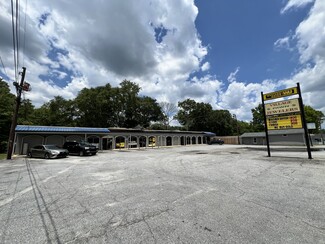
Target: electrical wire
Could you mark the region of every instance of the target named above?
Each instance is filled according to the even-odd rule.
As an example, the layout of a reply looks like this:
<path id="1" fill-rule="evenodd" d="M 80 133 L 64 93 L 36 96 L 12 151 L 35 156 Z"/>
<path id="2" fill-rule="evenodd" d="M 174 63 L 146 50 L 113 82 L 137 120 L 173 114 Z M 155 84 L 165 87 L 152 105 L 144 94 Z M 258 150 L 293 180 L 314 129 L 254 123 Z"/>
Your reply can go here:
<path id="1" fill-rule="evenodd" d="M 13 0 L 11 0 L 11 6 L 12 22 L 12 29 L 13 41 L 14 57 L 14 61 L 15 77 L 15 81 L 17 81 L 17 70 L 18 72 L 17 68 L 16 53 L 16 42 L 15 37 L 16 39 L 15 32 L 15 28 L 14 13 Z"/>
<path id="2" fill-rule="evenodd" d="M 7 77 L 8 78 L 9 78 L 8 73 L 7 75 L 6 69 L 4 65 L 3 61 L 1 57 L 1 56 L 0 54 L 0 59 L 4 72 Z"/>
<path id="3" fill-rule="evenodd" d="M 27 7 L 28 6 L 27 3 L 28 3 L 27 0 L 25 0 L 25 9 L 24 24 L 24 31 L 23 46 L 22 55 L 23 53 L 22 59 L 23 57 L 22 65 L 24 68 L 25 54 L 24 56 L 25 52 L 26 45 L 27 29 L 26 25 Z"/>
<path id="4" fill-rule="evenodd" d="M 15 25 L 16 37 L 16 45 L 17 53 L 16 51 L 17 59 L 17 69 L 18 71 L 19 63 L 19 41 L 20 37 L 19 32 L 20 22 L 19 5 L 19 0 L 16 0 L 16 21 Z"/>
<path id="5" fill-rule="evenodd" d="M 24 25 L 22 29 L 21 22 L 21 14 L 20 16 L 21 9 L 21 5 L 19 0 L 11 0 L 11 4 L 12 26 L 13 45 L 14 55 L 14 61 L 15 79 L 16 83 L 18 81 L 18 77 L 19 75 L 18 71 L 20 64 L 20 58 L 22 55 L 23 62 L 23 66 L 24 64 L 24 56 L 26 45 L 26 27 L 27 5 L 27 0 L 25 0 L 25 8 Z M 23 43 L 23 49 L 21 54 L 20 47 L 21 43 Z M 23 28 L 23 34 L 20 33 Z M 2 60 L 1 59 L 2 65 L 4 67 Z"/>

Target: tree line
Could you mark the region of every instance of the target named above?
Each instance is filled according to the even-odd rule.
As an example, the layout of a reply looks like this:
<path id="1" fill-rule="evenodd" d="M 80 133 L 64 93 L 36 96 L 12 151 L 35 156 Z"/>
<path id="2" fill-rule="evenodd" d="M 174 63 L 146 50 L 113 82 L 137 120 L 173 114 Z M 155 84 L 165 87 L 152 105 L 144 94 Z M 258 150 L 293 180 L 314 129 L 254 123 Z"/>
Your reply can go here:
<path id="1" fill-rule="evenodd" d="M 233 135 L 240 135 L 246 132 L 253 132 L 264 131 L 264 123 L 262 109 L 262 104 L 252 110 L 253 119 L 249 122 L 237 120 L 236 116 L 232 114 L 227 110 L 216 110 L 208 103 L 197 102 L 191 99 L 187 99 L 178 103 L 178 107 L 174 104 L 164 102 L 159 103 L 154 99 L 148 96 L 140 96 L 139 93 L 141 89 L 139 85 L 127 80 L 123 80 L 118 87 L 113 87 L 109 84 L 92 88 L 85 88 L 80 91 L 75 99 L 67 100 L 60 96 L 55 97 L 36 109 L 29 99 L 22 100 L 18 118 L 18 124 L 31 125 L 56 126 L 103 127 L 112 127 L 133 128 L 139 126 L 143 128 L 164 130 L 169 129 L 200 131 L 206 131 L 213 132 L 220 136 Z M 8 84 L 0 78 L 0 152 L 4 152 L 6 149 L 15 100 L 15 96 L 11 94 Z M 309 106 L 305 107 L 307 122 L 316 122 L 316 130 L 319 130 L 320 124 L 319 118 L 324 116 L 322 112 L 315 110 Z M 169 126 L 173 120 L 177 120 L 181 126 Z"/>

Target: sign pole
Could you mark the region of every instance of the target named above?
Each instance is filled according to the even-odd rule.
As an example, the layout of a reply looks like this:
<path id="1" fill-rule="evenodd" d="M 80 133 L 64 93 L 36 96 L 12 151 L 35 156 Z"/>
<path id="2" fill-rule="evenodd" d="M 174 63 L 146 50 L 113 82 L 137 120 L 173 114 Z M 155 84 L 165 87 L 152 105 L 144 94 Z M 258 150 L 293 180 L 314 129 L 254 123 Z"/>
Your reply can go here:
<path id="1" fill-rule="evenodd" d="M 308 159 L 312 159 L 310 144 L 309 138 L 307 125 L 305 117 L 304 107 L 302 97 L 300 88 L 300 84 L 298 82 L 297 84 L 298 91 L 299 97 L 299 102 L 301 110 L 302 123 L 303 123 L 305 139 L 306 144 L 307 148 L 308 155 Z"/>
<path id="2" fill-rule="evenodd" d="M 265 128 L 265 132 L 267 145 L 268 157 L 271 157 L 270 149 L 269 140 L 268 130 L 267 125 L 267 121 L 265 109 L 264 99 L 263 92 L 261 92 L 262 101 L 263 113 Z"/>

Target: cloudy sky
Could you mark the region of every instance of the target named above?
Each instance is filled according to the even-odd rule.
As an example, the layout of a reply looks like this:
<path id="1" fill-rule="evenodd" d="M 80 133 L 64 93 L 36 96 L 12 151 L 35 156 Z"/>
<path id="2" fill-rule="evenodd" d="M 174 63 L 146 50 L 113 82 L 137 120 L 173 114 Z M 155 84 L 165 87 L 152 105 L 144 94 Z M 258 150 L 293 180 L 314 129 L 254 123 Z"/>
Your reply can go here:
<path id="1" fill-rule="evenodd" d="M 325 22 L 325 0 L 319 0 L 220 0 L 216 1 L 196 0 L 92 0 L 67 1 L 61 0 L 50 1 L 46 0 L 20 0 L 20 41 L 19 70 L 24 65 L 27 69 L 26 79 L 32 86 L 32 91 L 24 94 L 37 107 L 58 95 L 68 99 L 74 98 L 82 88 L 99 86 L 108 83 L 116 87 L 122 80 L 127 79 L 137 83 L 142 87 L 141 94 L 150 96 L 158 100 L 174 103 L 190 98 L 200 102 L 210 103 L 215 109 L 227 109 L 241 120 L 249 121 L 251 117 L 251 109 L 261 103 L 260 92 L 268 92 L 294 86 L 299 81 L 303 92 L 304 103 L 325 112 Z M 15 76 L 12 37 L 11 1 L 1 1 L 0 6 L 0 76 L 7 80 L 14 92 L 12 82 Z"/>

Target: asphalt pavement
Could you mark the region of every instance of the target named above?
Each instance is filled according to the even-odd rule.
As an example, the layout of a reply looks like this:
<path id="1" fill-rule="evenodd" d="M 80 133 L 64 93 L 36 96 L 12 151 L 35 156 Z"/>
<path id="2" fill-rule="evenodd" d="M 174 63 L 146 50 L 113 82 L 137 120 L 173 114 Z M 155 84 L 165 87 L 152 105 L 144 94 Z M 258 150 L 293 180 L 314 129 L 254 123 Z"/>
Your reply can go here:
<path id="1" fill-rule="evenodd" d="M 296 243 L 325 243 L 325 150 L 314 151 L 312 160 L 307 158 L 307 153 L 302 150 L 289 150 L 273 148 L 272 157 L 268 157 L 265 147 L 253 147 L 230 145 L 197 145 L 175 147 L 106 151 L 100 152 L 95 156 L 71 156 L 67 158 L 50 160 L 21 157 L 0 161 L 0 243 Z"/>

